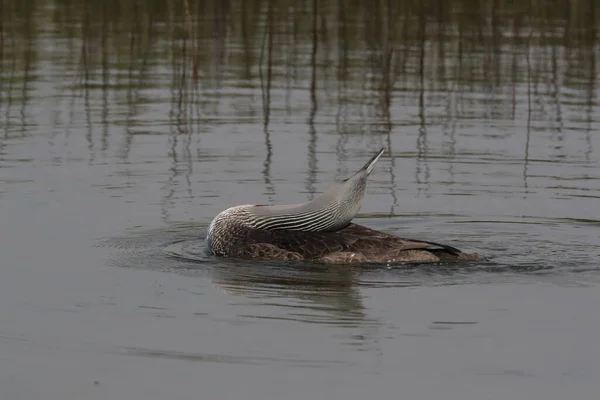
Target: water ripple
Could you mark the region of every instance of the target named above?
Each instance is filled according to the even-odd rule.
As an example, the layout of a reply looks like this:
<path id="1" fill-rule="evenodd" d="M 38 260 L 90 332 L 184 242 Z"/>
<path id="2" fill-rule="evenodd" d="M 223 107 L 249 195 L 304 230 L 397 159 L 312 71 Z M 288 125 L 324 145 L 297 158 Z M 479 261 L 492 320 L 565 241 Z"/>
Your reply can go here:
<path id="1" fill-rule="evenodd" d="M 597 263 L 600 253 L 596 247 L 592 247 L 586 232 L 578 232 L 552 240 L 547 235 L 538 237 L 529 230 L 520 232 L 517 226 L 540 226 L 545 230 L 555 222 L 531 219 L 523 221 L 460 221 L 459 227 L 470 226 L 468 235 L 454 236 L 458 246 L 469 246 L 485 256 L 486 261 L 461 264 L 370 264 L 346 266 L 327 265 L 297 262 L 251 261 L 219 258 L 208 255 L 204 245 L 205 225 L 174 224 L 164 228 L 133 231 L 124 236 L 102 239 L 98 245 L 116 248 L 112 262 L 119 267 L 153 269 L 187 275 L 209 275 L 213 281 L 229 292 L 245 293 L 250 296 L 267 297 L 278 297 L 285 291 L 300 292 L 307 294 L 317 292 L 335 297 L 341 293 L 348 298 L 350 289 L 364 287 L 399 287 L 471 284 L 490 282 L 520 282 L 536 281 L 545 277 L 562 277 L 595 281 L 600 268 Z M 595 220 L 578 220 L 560 220 L 589 227 L 595 225 Z M 378 226 L 378 218 L 366 222 Z"/>

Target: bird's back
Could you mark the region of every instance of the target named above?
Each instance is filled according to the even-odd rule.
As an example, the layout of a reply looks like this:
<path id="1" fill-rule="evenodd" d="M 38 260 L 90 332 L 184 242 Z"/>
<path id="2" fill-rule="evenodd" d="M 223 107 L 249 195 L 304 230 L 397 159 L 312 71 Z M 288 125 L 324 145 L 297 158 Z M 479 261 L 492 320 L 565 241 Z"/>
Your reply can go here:
<path id="1" fill-rule="evenodd" d="M 421 241 L 402 238 L 355 224 L 350 224 L 343 229 L 333 232 L 271 231 L 240 227 L 229 231 L 229 237 L 225 242 L 227 246 L 222 255 L 246 259 L 269 260 L 286 260 L 311 261 L 329 263 L 352 263 L 361 262 L 365 263 L 394 262 L 426 262 L 464 260 L 473 259 L 474 256 L 452 247 L 431 242 Z"/>

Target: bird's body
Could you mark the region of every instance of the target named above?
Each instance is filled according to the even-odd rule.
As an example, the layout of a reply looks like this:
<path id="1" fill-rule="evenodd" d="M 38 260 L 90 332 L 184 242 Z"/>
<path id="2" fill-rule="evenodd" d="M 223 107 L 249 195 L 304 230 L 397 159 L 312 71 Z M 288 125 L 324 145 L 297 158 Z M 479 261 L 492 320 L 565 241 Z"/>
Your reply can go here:
<path id="1" fill-rule="evenodd" d="M 274 206 L 248 205 L 234 206 L 220 213 L 211 223 L 207 232 L 207 247 L 214 255 L 241 259 L 295 261 L 307 261 L 338 264 L 394 262 L 442 262 L 480 259 L 477 254 L 463 252 L 453 247 L 432 242 L 408 239 L 377 231 L 351 222 L 358 211 L 365 191 L 367 178 L 384 150 L 383 148 L 360 170 L 350 178 L 335 185 L 315 200 L 297 205 L 278 205 Z"/>

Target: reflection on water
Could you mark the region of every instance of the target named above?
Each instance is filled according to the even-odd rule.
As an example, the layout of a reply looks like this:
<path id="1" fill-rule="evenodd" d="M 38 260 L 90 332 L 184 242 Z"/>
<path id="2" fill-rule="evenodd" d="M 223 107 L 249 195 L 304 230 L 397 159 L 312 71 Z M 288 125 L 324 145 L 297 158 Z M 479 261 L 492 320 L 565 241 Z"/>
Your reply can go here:
<path id="1" fill-rule="evenodd" d="M 104 2 L 32 1 L 22 8 L 19 2 L 5 1 L 1 29 L 1 102 L 6 137 L 36 133 L 42 125 L 52 126 L 53 135 L 83 123 L 86 127 L 90 162 L 115 145 L 121 158 L 128 159 L 137 134 L 169 134 L 175 171 L 183 161 L 192 164 L 192 150 L 203 151 L 198 139 L 210 124 L 263 120 L 265 163 L 264 172 L 265 185 L 269 185 L 273 148 L 270 125 L 275 121 L 308 121 L 306 191 L 313 195 L 317 164 L 318 128 L 323 135 L 333 131 L 339 136 L 336 153 L 345 158 L 349 136 L 367 135 L 367 140 L 393 142 L 392 131 L 399 134 L 408 121 L 418 124 L 415 180 L 426 183 L 431 175 L 429 130 L 442 126 L 445 156 L 455 157 L 459 144 L 455 132 L 476 119 L 503 130 L 517 128 L 522 139 L 525 181 L 532 146 L 541 138 L 540 128 L 550 134 L 553 147 L 548 155 L 554 162 L 574 155 L 565 146 L 566 132 L 581 131 L 583 158 L 588 161 L 593 153 L 591 133 L 595 121 L 598 40 L 596 2 L 592 1 L 503 4 L 473 9 L 470 2 L 423 1 L 415 7 L 409 2 L 356 2 L 351 5 L 307 1 L 293 4 L 283 0 L 274 2 L 121 2 L 117 5 Z M 66 117 L 56 104 L 49 115 L 36 113 L 32 96 L 63 101 L 71 108 Z M 111 134 L 108 127 L 114 123 L 123 128 Z M 159 89 L 170 87 L 169 95 Z"/>

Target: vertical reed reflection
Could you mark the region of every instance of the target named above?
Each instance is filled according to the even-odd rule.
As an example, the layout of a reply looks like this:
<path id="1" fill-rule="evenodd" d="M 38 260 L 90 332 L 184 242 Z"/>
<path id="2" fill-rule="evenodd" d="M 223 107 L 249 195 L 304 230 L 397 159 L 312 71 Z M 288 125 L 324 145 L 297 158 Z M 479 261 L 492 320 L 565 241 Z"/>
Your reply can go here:
<path id="1" fill-rule="evenodd" d="M 319 23 L 317 33 L 317 38 L 320 38 L 321 44 L 320 49 L 322 69 L 322 76 L 320 80 L 322 87 L 323 96 L 325 97 L 328 104 L 334 104 L 336 100 L 334 91 L 335 85 L 334 79 L 330 73 L 330 67 L 334 60 L 330 46 L 329 37 L 328 19 L 332 9 L 329 4 L 326 3 L 322 4 L 317 2 L 317 14 L 318 18 L 316 22 Z"/>
<path id="2" fill-rule="evenodd" d="M 4 39 L 5 35 L 4 30 L 5 29 L 4 22 L 4 0 L 0 1 L 0 65 L 2 65 L 4 58 Z M 2 83 L 0 79 L 0 91 L 2 88 Z M 1 102 L 1 98 L 0 96 L 0 100 Z"/>
<path id="3" fill-rule="evenodd" d="M 89 163 L 93 163 L 95 158 L 94 154 L 93 125 L 91 114 L 90 97 L 91 75 L 92 69 L 89 64 L 88 57 L 92 52 L 89 48 L 93 39 L 90 17 L 89 5 L 86 1 L 83 8 L 84 18 L 81 27 L 81 35 L 82 39 L 81 44 L 81 67 L 82 85 L 84 104 L 84 109 L 86 120 L 86 139 L 88 143 Z"/>
<path id="4" fill-rule="evenodd" d="M 595 47 L 595 45 L 591 44 L 589 49 L 590 59 L 589 69 L 587 82 L 586 107 L 586 118 L 585 139 L 587 147 L 584 153 L 585 155 L 586 161 L 590 162 L 593 151 L 592 141 L 591 138 L 592 126 L 594 119 L 593 113 L 596 102 L 596 86 L 597 64 L 596 60 L 597 54 Z"/>
<path id="5" fill-rule="evenodd" d="M 558 156 L 564 157 L 564 141 L 562 109 L 561 105 L 562 103 L 559 79 L 559 66 L 557 61 L 558 57 L 557 50 L 558 52 L 557 46 L 551 46 L 551 76 L 550 80 L 551 86 L 549 89 L 550 94 L 554 102 L 554 114 L 556 122 L 554 129 L 556 134 L 554 138 L 556 142 L 555 150 L 559 153 Z"/>
<path id="6" fill-rule="evenodd" d="M 384 60 L 383 87 L 383 105 L 382 105 L 385 124 L 384 123 L 387 142 L 387 146 L 388 152 L 392 153 L 392 132 L 393 126 L 391 118 L 391 114 L 392 94 L 396 76 L 394 60 L 394 50 L 392 46 L 392 25 L 395 19 L 393 15 L 391 4 L 391 0 L 387 0 L 385 12 L 383 20 L 385 21 L 384 34 L 383 38 L 384 44 L 383 48 Z M 395 214 L 395 208 L 398 204 L 398 199 L 396 193 L 397 186 L 395 180 L 395 158 L 392 156 L 389 169 L 390 179 L 390 194 L 392 198 L 392 203 L 390 209 L 390 216 Z"/>
<path id="7" fill-rule="evenodd" d="M 13 56 L 8 58 L 11 60 L 8 76 L 6 75 L 5 70 L 6 59 L 4 57 L 1 59 L 2 65 L 2 75 L 0 81 L 2 84 L 2 91 L 0 94 L 0 99 L 3 99 L 5 93 L 6 97 L 4 108 L 5 106 L 4 119 L 4 138 L 8 140 L 11 115 L 11 110 L 13 103 L 13 83 L 15 82 L 15 78 L 17 65 L 17 49 L 16 36 L 14 33 L 14 28 L 11 27 L 12 31 L 11 38 L 12 38 L 11 43 L 12 43 L 10 51 Z M 5 14 L 0 14 L 0 20 L 3 20 Z M 4 53 L 4 46 L 2 46 L 3 55 Z M 7 81 L 6 85 L 3 83 Z"/>
<path id="8" fill-rule="evenodd" d="M 199 69 L 198 58 L 198 46 L 196 42 L 196 32 L 195 25 L 192 19 L 188 0 L 184 0 L 185 23 L 185 27 L 187 32 L 187 39 L 191 41 L 191 46 L 193 54 L 193 58 L 192 63 L 193 68 L 192 72 L 193 76 L 192 81 L 194 86 L 198 80 Z"/>
<path id="9" fill-rule="evenodd" d="M 419 87 L 418 98 L 419 132 L 417 140 L 416 179 L 417 183 L 419 183 L 418 192 L 424 191 L 422 184 L 425 183 L 425 191 L 427 192 L 429 188 L 429 176 L 430 174 L 428 162 L 428 155 L 427 132 L 426 121 L 425 98 L 425 75 L 426 71 L 425 66 L 426 39 L 427 23 L 425 14 L 421 11 L 419 18 L 418 34 L 419 56 L 418 61 Z M 421 179 L 421 169 L 424 168 L 424 174 Z"/>
<path id="10" fill-rule="evenodd" d="M 295 6 L 290 12 L 292 21 L 286 24 L 285 25 L 289 28 L 286 32 L 288 53 L 287 55 L 286 76 L 286 89 L 285 108 L 288 116 L 292 115 L 293 111 L 292 102 L 292 95 L 294 87 L 298 79 L 299 39 L 300 18 L 298 16 L 300 13 L 299 7 Z"/>
<path id="11" fill-rule="evenodd" d="M 527 70 L 527 115 L 526 134 L 525 153 L 524 158 L 523 175 L 524 185 L 525 191 L 524 198 L 526 198 L 528 194 L 528 176 L 529 154 L 530 149 L 531 127 L 532 106 L 531 89 L 531 66 L 530 53 L 528 48 L 527 50 L 526 56 Z"/>
<path id="12" fill-rule="evenodd" d="M 308 152 L 307 150 L 308 160 L 308 174 L 306 182 L 306 189 L 308 193 L 308 199 L 311 200 L 315 197 L 316 190 L 317 158 L 316 154 L 317 140 L 316 130 L 314 121 L 318 109 L 317 92 L 317 63 L 318 41 L 318 34 L 319 0 L 312 0 L 312 40 L 311 63 L 311 71 L 310 90 L 311 106 L 308 121 L 309 129 Z"/>
<path id="13" fill-rule="evenodd" d="M 252 80 L 252 66 L 254 57 L 253 56 L 253 49 L 251 39 L 252 30 L 250 25 L 253 25 L 249 21 L 249 16 L 251 15 L 248 1 L 243 1 L 241 7 L 241 12 L 240 21 L 244 55 L 245 64 L 244 67 L 244 79 L 248 81 Z"/>
<path id="14" fill-rule="evenodd" d="M 274 26 L 273 7 L 271 1 L 267 5 L 267 15 L 266 24 L 264 29 L 263 44 L 261 50 L 260 64 L 259 66 L 263 108 L 263 130 L 265 137 L 265 141 L 266 155 L 263 164 L 263 175 L 266 187 L 266 191 L 269 201 L 272 201 L 275 194 L 275 189 L 271 177 L 271 169 L 273 148 L 270 135 L 269 126 L 271 107 L 271 87 L 273 59 L 273 46 Z M 267 47 L 266 70 L 266 81 L 263 72 L 263 66 L 265 42 Z"/>
<path id="15" fill-rule="evenodd" d="M 340 169 L 347 158 L 347 152 L 346 145 L 348 144 L 350 137 L 348 120 L 350 98 L 349 91 L 350 70 L 349 65 L 349 45 L 348 41 L 338 40 L 337 57 L 338 61 L 336 78 L 337 82 L 337 109 L 335 117 L 336 129 L 339 137 L 336 143 L 335 149 L 337 156 L 338 167 L 336 173 L 338 177 L 346 172 Z M 345 38 L 348 34 L 348 26 L 349 22 L 345 11 L 345 7 L 342 0 L 338 0 L 337 6 L 338 16 L 338 38 Z"/>
<path id="16" fill-rule="evenodd" d="M 102 127 L 101 142 L 101 150 L 104 157 L 109 145 L 109 130 L 110 110 L 108 98 L 109 98 L 109 88 L 111 76 L 110 74 L 109 53 L 108 42 L 109 44 L 109 24 L 108 5 L 104 4 L 102 8 L 101 31 L 101 45 L 100 43 L 102 62 L 102 89 L 101 122 Z"/>
<path id="17" fill-rule="evenodd" d="M 200 74 L 198 62 L 198 46 L 196 38 L 196 26 L 197 22 L 191 15 L 188 2 L 184 1 L 184 14 L 183 29 L 180 40 L 171 49 L 172 66 L 171 75 L 171 106 L 169 112 L 169 155 L 171 159 L 168 176 L 166 181 L 162 188 L 165 193 L 162 200 L 161 212 L 163 220 L 167 221 L 170 217 L 170 208 L 175 206 L 175 196 L 178 190 L 179 177 L 183 174 L 184 182 L 187 189 L 187 196 L 190 200 L 192 196 L 192 187 L 191 176 L 193 172 L 193 164 L 191 148 L 193 130 L 191 122 L 194 118 L 200 118 L 198 109 L 192 106 L 197 102 L 196 97 L 198 92 L 197 83 Z M 154 25 L 151 19 L 148 30 L 152 30 Z M 140 80 L 139 89 L 144 86 Z M 149 46 L 145 53 L 151 52 Z M 181 143 L 182 149 L 178 149 Z"/>
<path id="18" fill-rule="evenodd" d="M 0 115 L 2 114 L 4 103 L 4 81 L 3 77 L 4 73 L 4 39 L 5 35 L 4 14 L 4 1 L 0 0 Z M 0 140 L 0 154 L 1 152 L 4 141 Z"/>
<path id="19" fill-rule="evenodd" d="M 27 127 L 28 123 L 27 118 L 27 110 L 30 100 L 29 91 L 29 87 L 31 83 L 31 77 L 34 67 L 34 61 L 35 53 L 34 42 L 36 38 L 35 26 L 32 19 L 27 19 L 25 22 L 24 32 L 25 47 L 23 61 L 23 70 L 21 94 L 21 105 L 20 109 L 21 135 L 24 136 L 27 134 Z"/>
<path id="20" fill-rule="evenodd" d="M 456 155 L 456 128 L 458 111 L 456 107 L 456 95 L 453 89 L 447 89 L 447 101 L 445 107 L 445 112 L 446 116 L 442 128 L 443 135 L 448 140 L 444 144 L 445 150 L 445 154 L 448 159 L 448 166 L 447 170 L 450 178 L 450 184 L 454 183 L 454 166 Z"/>

